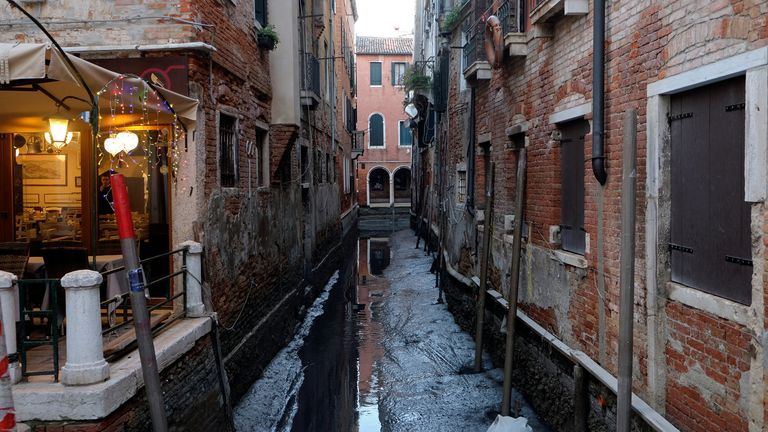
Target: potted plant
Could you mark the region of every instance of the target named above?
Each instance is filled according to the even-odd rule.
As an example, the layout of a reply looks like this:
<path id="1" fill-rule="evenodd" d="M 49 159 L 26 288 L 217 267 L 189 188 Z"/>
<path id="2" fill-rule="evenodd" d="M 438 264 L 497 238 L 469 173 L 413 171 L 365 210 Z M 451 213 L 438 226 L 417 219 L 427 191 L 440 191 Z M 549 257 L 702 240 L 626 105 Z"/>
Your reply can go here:
<path id="1" fill-rule="evenodd" d="M 423 91 L 429 91 L 432 86 L 432 77 L 428 74 L 427 74 L 425 69 L 432 69 L 429 65 L 422 64 L 420 65 L 414 64 L 407 68 L 403 78 L 404 89 L 407 95 L 412 90 L 416 92 Z"/>
<path id="2" fill-rule="evenodd" d="M 279 41 L 278 35 L 273 25 L 267 25 L 262 27 L 257 33 L 257 43 L 259 47 L 269 50 L 274 50 L 274 49 Z"/>
<path id="3" fill-rule="evenodd" d="M 462 11 L 463 7 L 467 2 L 465 1 L 455 6 L 443 16 L 440 23 L 440 27 L 441 33 L 451 33 L 454 28 L 457 24 L 461 22 L 462 18 Z"/>

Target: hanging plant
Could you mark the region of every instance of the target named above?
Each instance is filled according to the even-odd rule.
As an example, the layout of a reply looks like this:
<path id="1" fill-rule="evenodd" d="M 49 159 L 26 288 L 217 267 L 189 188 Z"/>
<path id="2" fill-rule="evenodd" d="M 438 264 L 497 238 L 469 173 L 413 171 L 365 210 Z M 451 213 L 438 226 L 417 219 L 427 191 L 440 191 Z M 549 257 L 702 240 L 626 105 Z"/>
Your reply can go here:
<path id="1" fill-rule="evenodd" d="M 273 25 L 268 25 L 262 27 L 257 33 L 257 43 L 259 47 L 269 50 L 274 50 L 276 46 L 279 41 L 279 37 Z"/>
<path id="2" fill-rule="evenodd" d="M 461 11 L 466 1 L 465 1 L 454 7 L 443 16 L 440 24 L 440 28 L 442 32 L 448 33 L 452 32 L 454 28 L 461 20 L 462 16 Z"/>
<path id="3" fill-rule="evenodd" d="M 412 90 L 415 92 L 432 90 L 432 77 L 424 71 L 430 66 L 417 67 L 416 65 L 411 65 L 406 70 L 403 76 L 403 80 L 405 92 L 408 93 Z"/>

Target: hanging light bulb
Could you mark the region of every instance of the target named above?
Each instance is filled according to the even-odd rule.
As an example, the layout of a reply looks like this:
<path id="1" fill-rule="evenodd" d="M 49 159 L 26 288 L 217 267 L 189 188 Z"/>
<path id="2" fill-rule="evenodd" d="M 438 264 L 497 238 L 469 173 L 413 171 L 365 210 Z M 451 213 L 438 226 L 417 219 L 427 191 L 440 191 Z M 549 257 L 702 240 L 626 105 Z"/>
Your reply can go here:
<path id="1" fill-rule="evenodd" d="M 124 152 L 128 153 L 136 148 L 137 148 L 139 140 L 138 136 L 134 133 L 129 131 L 125 131 L 117 134 L 116 139 L 122 144 Z"/>
<path id="2" fill-rule="evenodd" d="M 104 149 L 114 157 L 124 149 L 123 145 L 117 138 L 115 134 L 111 134 L 104 142 Z"/>

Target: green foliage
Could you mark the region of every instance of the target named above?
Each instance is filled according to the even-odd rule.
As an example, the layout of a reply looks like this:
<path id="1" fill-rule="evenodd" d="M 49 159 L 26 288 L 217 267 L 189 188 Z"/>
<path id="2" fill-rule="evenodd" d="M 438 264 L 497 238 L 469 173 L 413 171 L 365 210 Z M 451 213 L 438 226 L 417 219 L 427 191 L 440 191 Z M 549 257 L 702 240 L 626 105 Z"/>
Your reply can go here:
<path id="1" fill-rule="evenodd" d="M 271 25 L 264 26 L 258 31 L 257 36 L 262 38 L 266 38 L 271 39 L 276 45 L 279 41 L 279 37 L 273 25 L 269 24 Z"/>
<path id="2" fill-rule="evenodd" d="M 461 11 L 466 1 L 462 2 L 462 3 L 455 6 L 443 16 L 441 24 L 441 31 L 446 32 L 452 31 L 455 26 L 461 21 Z"/>
<path id="3" fill-rule="evenodd" d="M 416 92 L 423 91 L 429 91 L 432 86 L 432 77 L 423 70 L 429 67 L 419 67 L 415 65 L 411 65 L 407 68 L 403 78 L 404 89 L 407 94 L 412 90 Z"/>

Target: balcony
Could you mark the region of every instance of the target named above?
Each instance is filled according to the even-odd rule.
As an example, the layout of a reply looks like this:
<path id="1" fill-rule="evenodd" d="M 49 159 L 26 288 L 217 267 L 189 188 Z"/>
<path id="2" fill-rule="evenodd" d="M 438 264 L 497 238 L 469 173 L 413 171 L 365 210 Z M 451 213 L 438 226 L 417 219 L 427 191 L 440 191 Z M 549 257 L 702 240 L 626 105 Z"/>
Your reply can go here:
<path id="1" fill-rule="evenodd" d="M 530 3 L 531 12 L 530 16 L 531 24 L 536 25 L 552 22 L 561 16 L 578 15 L 586 15 L 589 11 L 589 4 L 588 0 L 531 0 Z"/>
<path id="2" fill-rule="evenodd" d="M 463 72 L 466 79 L 475 79 L 479 80 L 490 79 L 491 75 L 491 66 L 487 60 L 484 46 L 485 40 L 486 20 L 490 15 L 495 15 L 500 19 L 504 38 L 504 47 L 509 50 L 509 56 L 527 56 L 527 46 L 525 33 L 520 31 L 524 28 L 523 4 L 518 8 L 518 1 L 504 1 L 497 5 L 493 3 L 488 9 L 470 11 L 467 15 L 463 24 L 463 30 L 466 40 L 463 51 Z"/>
<path id="3" fill-rule="evenodd" d="M 365 131 L 358 130 L 353 132 L 352 137 L 352 142 L 351 157 L 353 161 L 359 156 L 363 155 L 364 151 L 364 137 Z"/>
<path id="4" fill-rule="evenodd" d="M 321 100 L 320 94 L 320 64 L 318 59 L 310 53 L 305 53 L 303 57 L 301 91 L 301 104 L 308 107 L 312 110 L 316 109 Z"/>

